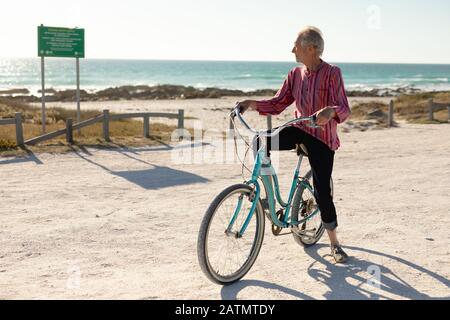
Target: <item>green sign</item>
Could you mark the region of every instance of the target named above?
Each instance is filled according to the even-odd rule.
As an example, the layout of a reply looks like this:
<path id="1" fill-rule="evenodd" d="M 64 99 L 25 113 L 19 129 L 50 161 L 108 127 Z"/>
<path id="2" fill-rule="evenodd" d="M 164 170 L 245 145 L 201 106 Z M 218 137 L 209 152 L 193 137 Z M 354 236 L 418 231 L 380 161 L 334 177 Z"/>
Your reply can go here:
<path id="1" fill-rule="evenodd" d="M 84 49 L 85 48 L 84 41 L 84 29 L 75 29 L 54 27 L 38 26 L 38 56 L 45 57 L 75 57 L 84 58 L 85 54 Z"/>

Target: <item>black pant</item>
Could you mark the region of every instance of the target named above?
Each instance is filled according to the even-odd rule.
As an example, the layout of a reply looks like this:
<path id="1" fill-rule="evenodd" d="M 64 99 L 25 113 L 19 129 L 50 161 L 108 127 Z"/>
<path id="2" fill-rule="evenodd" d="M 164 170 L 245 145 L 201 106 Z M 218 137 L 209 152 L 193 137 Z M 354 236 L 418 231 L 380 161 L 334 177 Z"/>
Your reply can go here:
<path id="1" fill-rule="evenodd" d="M 338 226 L 336 212 L 331 193 L 330 181 L 332 173 L 335 152 L 329 148 L 326 144 L 295 126 L 290 126 L 281 130 L 279 134 L 273 137 L 267 137 L 267 155 L 270 156 L 270 150 L 290 150 L 295 149 L 296 144 L 303 144 L 307 149 L 309 161 L 313 175 L 313 179 L 314 191 L 321 214 L 322 221 L 326 230 L 333 230 Z"/>

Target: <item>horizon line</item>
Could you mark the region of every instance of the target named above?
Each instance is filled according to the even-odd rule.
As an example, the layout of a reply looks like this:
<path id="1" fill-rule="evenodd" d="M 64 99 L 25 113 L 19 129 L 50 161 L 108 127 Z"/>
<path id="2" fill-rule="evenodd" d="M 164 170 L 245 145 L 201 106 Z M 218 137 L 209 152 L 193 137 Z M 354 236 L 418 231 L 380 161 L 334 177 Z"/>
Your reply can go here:
<path id="1" fill-rule="evenodd" d="M 235 60 L 213 59 L 173 59 L 151 58 L 104 58 L 94 57 L 92 58 L 81 58 L 81 60 L 112 60 L 135 61 L 161 61 L 184 62 L 256 62 L 279 63 L 286 63 L 299 64 L 295 61 L 279 60 Z M 331 63 L 340 64 L 385 64 L 408 65 L 450 65 L 450 62 L 444 63 L 446 62 L 386 62 L 350 61 L 339 61 L 323 60 Z M 0 56 L 0 59 L 39 59 L 42 57 L 22 56 L 14 57 L 6 56 Z M 73 59 L 75 58 L 57 57 L 45 57 L 48 58 L 65 60 L 68 59 Z"/>

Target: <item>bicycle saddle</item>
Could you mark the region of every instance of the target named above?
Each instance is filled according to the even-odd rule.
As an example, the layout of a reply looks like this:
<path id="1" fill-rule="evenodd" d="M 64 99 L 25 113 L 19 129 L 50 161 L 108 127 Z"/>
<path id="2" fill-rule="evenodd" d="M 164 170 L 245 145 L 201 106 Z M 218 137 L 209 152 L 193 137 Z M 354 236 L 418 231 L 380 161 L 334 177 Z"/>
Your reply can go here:
<path id="1" fill-rule="evenodd" d="M 296 144 L 296 152 L 298 156 L 302 155 L 308 157 L 308 152 L 305 145 L 303 144 Z"/>

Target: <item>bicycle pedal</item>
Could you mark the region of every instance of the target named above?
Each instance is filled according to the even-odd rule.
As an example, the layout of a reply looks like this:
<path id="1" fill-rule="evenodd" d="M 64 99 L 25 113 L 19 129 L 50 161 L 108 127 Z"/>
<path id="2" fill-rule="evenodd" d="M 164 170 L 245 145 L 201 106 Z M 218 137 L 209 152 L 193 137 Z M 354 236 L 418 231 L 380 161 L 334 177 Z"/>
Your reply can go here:
<path id="1" fill-rule="evenodd" d="M 278 236 L 279 236 L 283 228 L 280 227 L 276 225 L 272 224 L 272 228 L 271 228 L 273 235 Z"/>
<path id="2" fill-rule="evenodd" d="M 272 224 L 272 233 L 276 236 L 280 235 L 280 233 L 284 229 L 274 224 Z M 284 211 L 283 209 L 279 209 L 276 214 L 279 221 L 282 221 L 284 217 Z"/>

